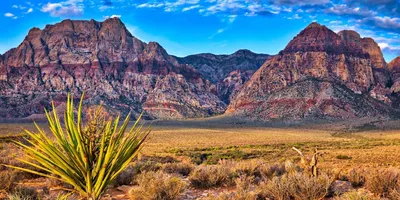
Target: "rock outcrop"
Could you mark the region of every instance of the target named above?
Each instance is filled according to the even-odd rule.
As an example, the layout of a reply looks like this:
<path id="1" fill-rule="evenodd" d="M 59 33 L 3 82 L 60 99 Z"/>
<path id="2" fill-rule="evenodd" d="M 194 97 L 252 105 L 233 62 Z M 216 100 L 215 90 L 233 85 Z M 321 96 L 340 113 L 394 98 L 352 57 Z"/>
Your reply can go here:
<path id="1" fill-rule="evenodd" d="M 229 55 L 216 55 L 208 53 L 192 55 L 182 58 L 177 58 L 182 64 L 189 64 L 193 66 L 202 74 L 204 78 L 217 85 L 217 94 L 225 103 L 229 103 L 232 98 L 233 98 L 243 85 L 262 64 L 267 60 L 271 59 L 273 56 L 265 54 L 259 54 L 246 50 L 239 50 L 234 53 Z"/>
<path id="2" fill-rule="evenodd" d="M 393 96 L 399 97 L 396 99 L 399 99 L 395 105 L 397 105 L 397 107 L 400 107 L 400 86 L 400 56 L 392 60 L 388 65 L 388 67 L 391 73 L 392 83 L 391 89 Z"/>
<path id="3" fill-rule="evenodd" d="M 70 92 L 78 96 L 84 91 L 86 95 L 85 105 L 93 105 L 103 103 L 108 109 L 122 111 L 125 115 L 129 112 L 136 116 L 144 111 L 149 118 L 173 118 L 204 117 L 224 112 L 226 105 L 216 96 L 215 87 L 210 81 L 203 79 L 201 74 L 192 66 L 180 63 L 166 52 L 158 43 L 152 42 L 147 44 L 132 36 L 123 23 L 117 18 L 110 18 L 103 22 L 66 20 L 54 25 L 48 25 L 42 30 L 35 28 L 31 29 L 22 43 L 16 48 L 12 49 L 0 57 L 0 118 L 22 118 L 43 112 L 43 108 L 49 108 L 51 97 L 57 104 L 64 101 L 66 93 Z"/>
<path id="4" fill-rule="evenodd" d="M 391 78 L 381 77 L 381 73 L 388 73 L 386 62 L 382 64 L 375 51 L 380 48 L 368 39 L 361 38 L 355 31 L 345 31 L 337 34 L 326 27 L 313 22 L 302 31 L 276 56 L 267 62 L 256 72 L 230 104 L 226 112 L 227 114 L 251 116 L 255 118 L 264 120 L 277 119 L 330 118 L 338 118 L 342 119 L 371 116 L 388 116 L 392 109 L 386 104 L 391 104 L 390 96 L 390 90 L 387 86 Z"/>

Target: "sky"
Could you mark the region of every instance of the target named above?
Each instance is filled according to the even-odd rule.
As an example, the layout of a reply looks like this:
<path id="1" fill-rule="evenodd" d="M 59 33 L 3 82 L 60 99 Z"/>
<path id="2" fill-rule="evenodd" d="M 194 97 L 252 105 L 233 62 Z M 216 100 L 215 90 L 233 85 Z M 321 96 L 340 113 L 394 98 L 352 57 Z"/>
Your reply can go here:
<path id="1" fill-rule="evenodd" d="M 161 44 L 169 54 L 180 56 L 201 53 L 229 54 L 241 49 L 247 49 L 259 53 L 276 54 L 286 46 L 288 42 L 311 22 L 317 22 L 337 32 L 341 30 L 355 30 L 363 37 L 372 37 L 382 49 L 387 62 L 400 55 L 400 0 L 154 0 L 148 1 L 140 0 L 16 0 L 1 1 L 0 14 L 0 53 L 4 53 L 10 49 L 19 45 L 32 27 L 44 28 L 46 24 L 54 24 L 64 19 L 96 20 L 103 21 L 110 17 L 119 17 L 133 35 L 145 42 L 155 41 Z"/>

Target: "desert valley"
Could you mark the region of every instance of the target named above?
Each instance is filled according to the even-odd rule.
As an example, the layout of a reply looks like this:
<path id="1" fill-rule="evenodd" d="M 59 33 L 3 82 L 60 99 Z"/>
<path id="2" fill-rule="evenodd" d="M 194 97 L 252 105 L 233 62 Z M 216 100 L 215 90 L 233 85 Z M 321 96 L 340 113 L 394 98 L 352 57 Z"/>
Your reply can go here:
<path id="1" fill-rule="evenodd" d="M 364 38 L 352 30 L 332 31 L 327 26 L 314 22 L 305 27 L 276 55 L 261 54 L 242 49 L 228 55 L 204 53 L 180 57 L 171 55 L 157 42 L 145 43 L 130 33 L 119 17 L 111 17 L 101 22 L 93 20 L 64 20 L 56 24 L 46 25 L 44 29 L 32 28 L 21 44 L 0 56 L 0 199 L 11 199 L 266 199 L 287 200 L 347 199 L 351 200 L 378 199 L 400 199 L 400 120 L 400 56 L 386 63 L 380 47 L 372 38 Z M 121 118 L 130 117 L 117 132 L 112 120 L 120 114 Z M 100 173 L 102 168 L 110 170 L 110 178 L 91 187 L 91 183 L 108 173 Z M 102 153 L 116 159 L 107 165 Z M 116 164 L 122 154 L 127 158 L 120 165 Z M 136 122 L 143 122 L 143 130 Z M 92 145 L 85 150 L 85 142 Z M 78 180 L 87 181 L 75 185 Z M 104 146 L 108 142 L 113 145 Z"/>

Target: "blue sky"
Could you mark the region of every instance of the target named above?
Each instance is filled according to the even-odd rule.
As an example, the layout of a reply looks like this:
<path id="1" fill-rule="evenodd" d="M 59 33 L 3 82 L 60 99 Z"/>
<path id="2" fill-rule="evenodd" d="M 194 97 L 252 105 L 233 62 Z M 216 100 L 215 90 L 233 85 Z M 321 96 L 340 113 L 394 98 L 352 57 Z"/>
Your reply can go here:
<path id="1" fill-rule="evenodd" d="M 310 23 L 314 21 L 327 26 L 336 32 L 345 29 L 355 30 L 360 33 L 362 37 L 372 37 L 382 47 L 387 63 L 400 54 L 400 0 L 256 0 L 155 0 L 149 1 L 139 0 L 8 0 L 1 2 L 0 13 L 0 24 L 3 29 L 0 33 L 0 53 L 5 53 L 8 49 L 18 46 L 32 27 L 44 28 L 45 24 L 53 24 L 65 19 L 93 19 L 100 21 L 112 16 L 120 17 L 133 35 L 146 42 L 153 41 L 159 42 L 170 54 L 179 56 L 207 52 L 219 54 L 228 54 L 240 49 L 247 49 L 260 53 L 277 54 L 300 31 Z"/>

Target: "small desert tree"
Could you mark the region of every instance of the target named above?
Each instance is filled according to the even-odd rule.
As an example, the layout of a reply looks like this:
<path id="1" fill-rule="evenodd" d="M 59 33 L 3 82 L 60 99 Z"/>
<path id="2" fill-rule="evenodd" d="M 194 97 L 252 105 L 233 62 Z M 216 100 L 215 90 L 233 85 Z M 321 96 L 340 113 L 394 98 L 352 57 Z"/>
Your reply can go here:
<path id="1" fill-rule="evenodd" d="M 125 119 L 120 127 L 118 128 L 120 117 L 108 120 L 101 116 L 100 109 L 85 125 L 82 121 L 82 110 L 83 94 L 82 96 L 76 114 L 74 110 L 73 98 L 68 94 L 66 109 L 64 116 L 64 124 L 61 124 L 61 120 L 56 111 L 54 104 L 51 112 L 46 112 L 50 130 L 54 137 L 54 139 L 46 135 L 44 131 L 35 123 L 38 133 L 36 134 L 26 130 L 29 138 L 25 144 L 21 142 L 16 142 L 19 146 L 23 148 L 26 155 L 24 159 L 18 160 L 35 168 L 35 170 L 13 166 L 8 166 L 16 169 L 50 178 L 59 180 L 73 186 L 76 193 L 87 199 L 97 200 L 102 196 L 108 184 L 112 182 L 122 170 L 124 170 L 141 149 L 145 140 L 150 132 L 149 128 L 143 130 L 143 124 L 139 125 L 140 116 L 130 130 L 126 131 L 130 119 L 129 114 Z"/>

